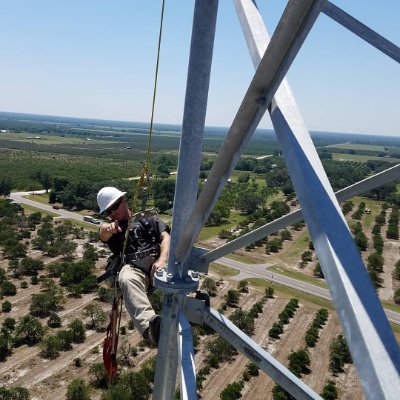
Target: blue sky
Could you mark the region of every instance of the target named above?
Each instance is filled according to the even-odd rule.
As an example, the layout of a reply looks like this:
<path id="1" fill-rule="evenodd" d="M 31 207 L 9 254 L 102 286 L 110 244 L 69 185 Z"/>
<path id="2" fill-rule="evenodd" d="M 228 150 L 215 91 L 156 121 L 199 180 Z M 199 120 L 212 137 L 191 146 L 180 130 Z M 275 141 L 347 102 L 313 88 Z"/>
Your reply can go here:
<path id="1" fill-rule="evenodd" d="M 149 122 L 161 4 L 161 0 L 0 0 L 1 17 L 0 34 L 0 111 Z M 321 14 L 288 73 L 288 79 L 309 130 L 369 133 L 400 135 L 400 65 L 351 33 L 326 16 Z M 206 125 L 229 126 L 235 115 L 254 72 L 232 1 L 220 0 Z M 161 123 L 181 123 L 182 119 L 194 0 L 166 0 L 166 5 L 155 120 Z M 333 0 L 332 2 L 400 46 L 400 0 Z M 259 0 L 258 5 L 271 35 L 287 2 L 282 0 Z M 271 128 L 270 120 L 267 114 L 260 127 Z"/>

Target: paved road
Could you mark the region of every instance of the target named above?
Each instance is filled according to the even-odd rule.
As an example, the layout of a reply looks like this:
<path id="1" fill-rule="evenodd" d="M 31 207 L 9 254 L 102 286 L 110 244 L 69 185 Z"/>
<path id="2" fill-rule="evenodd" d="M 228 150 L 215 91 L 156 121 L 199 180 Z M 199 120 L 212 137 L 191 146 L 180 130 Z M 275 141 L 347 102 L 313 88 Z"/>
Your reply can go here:
<path id="1" fill-rule="evenodd" d="M 26 204 L 52 213 L 57 214 L 61 218 L 65 218 L 72 219 L 80 221 L 83 221 L 83 216 L 79 214 L 72 212 L 67 211 L 63 209 L 59 209 L 57 210 L 48 205 L 44 204 L 28 199 L 22 196 L 26 196 L 33 193 L 31 192 L 14 192 L 16 193 L 11 193 L 10 197 L 14 202 L 22 204 Z M 42 190 L 40 191 L 35 191 L 34 194 L 42 194 L 46 191 Z"/>
<path id="2" fill-rule="evenodd" d="M 239 270 L 241 273 L 235 278 L 242 279 L 253 277 L 257 277 L 281 284 L 328 300 L 331 300 L 329 290 L 318 286 L 291 278 L 275 272 L 268 271 L 267 268 L 272 265 L 267 263 L 263 264 L 247 264 L 224 257 L 223 257 L 215 261 L 216 262 L 229 267 Z M 388 320 L 396 324 L 400 324 L 400 314 L 390 310 L 386 309 L 385 310 Z"/>
<path id="3" fill-rule="evenodd" d="M 243 279 L 251 277 L 256 277 L 269 280 L 316 296 L 329 300 L 331 300 L 330 294 L 328 289 L 323 288 L 273 272 L 267 270 L 268 267 L 272 265 L 267 263 L 263 264 L 247 264 L 224 257 L 223 257 L 215 261 L 221 264 L 238 270 L 242 273 L 236 278 Z M 23 197 L 33 192 L 17 192 L 11 194 L 10 198 L 18 203 L 30 205 L 59 215 L 60 217 L 74 219 L 79 221 L 83 221 L 83 216 L 62 209 L 56 210 L 50 206 L 40 203 L 31 200 Z M 400 324 L 400 314 L 390 310 L 384 309 L 389 320 L 394 323 Z M 44 191 L 35 191 L 36 194 L 44 193 Z"/>

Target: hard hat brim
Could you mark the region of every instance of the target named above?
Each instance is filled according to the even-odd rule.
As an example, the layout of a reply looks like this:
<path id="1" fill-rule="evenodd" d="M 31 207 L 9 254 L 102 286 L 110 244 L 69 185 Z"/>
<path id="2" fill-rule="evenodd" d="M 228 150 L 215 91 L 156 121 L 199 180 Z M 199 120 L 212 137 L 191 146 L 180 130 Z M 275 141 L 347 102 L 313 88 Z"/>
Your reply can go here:
<path id="1" fill-rule="evenodd" d="M 118 200 L 122 197 L 126 195 L 128 193 L 126 192 L 119 192 L 121 193 L 117 193 L 103 209 L 100 209 L 99 213 L 102 214 L 109 208 Z"/>

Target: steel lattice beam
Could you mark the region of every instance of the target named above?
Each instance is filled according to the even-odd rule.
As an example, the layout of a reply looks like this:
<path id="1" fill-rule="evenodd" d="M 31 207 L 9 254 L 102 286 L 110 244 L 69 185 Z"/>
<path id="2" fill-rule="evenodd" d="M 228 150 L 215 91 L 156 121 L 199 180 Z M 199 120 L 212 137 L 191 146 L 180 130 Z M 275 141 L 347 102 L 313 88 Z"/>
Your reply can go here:
<path id="1" fill-rule="evenodd" d="M 326 280 L 328 285 L 358 372 L 365 396 L 372 399 L 395 399 L 400 392 L 400 352 L 394 336 L 347 225 L 336 198 L 286 80 L 284 80 L 276 93 L 269 110 L 272 122 L 309 230 Z M 269 40 L 267 32 L 254 2 L 250 0 L 234 0 L 243 29 L 251 51 L 253 62 L 256 66 Z"/>
<path id="2" fill-rule="evenodd" d="M 226 182 L 234 168 L 242 152 L 266 111 L 266 108 L 270 103 L 275 92 L 280 84 L 327 0 L 290 0 L 280 20 L 272 38 L 236 115 L 227 136 L 221 148 L 197 201 L 189 218 L 190 223 L 182 234 L 175 249 L 175 256 L 180 261 L 185 260 L 198 236 L 200 231 L 219 196 Z"/>

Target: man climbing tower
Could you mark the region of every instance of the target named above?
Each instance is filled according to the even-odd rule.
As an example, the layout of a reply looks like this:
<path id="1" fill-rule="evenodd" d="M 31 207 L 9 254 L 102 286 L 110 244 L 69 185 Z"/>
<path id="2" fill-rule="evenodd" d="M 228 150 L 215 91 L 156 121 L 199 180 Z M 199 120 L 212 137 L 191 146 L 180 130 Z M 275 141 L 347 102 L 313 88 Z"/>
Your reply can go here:
<path id="1" fill-rule="evenodd" d="M 132 220 L 125 248 L 125 253 L 118 276 L 118 284 L 123 296 L 126 308 L 136 327 L 145 340 L 153 346 L 157 346 L 160 332 L 161 317 L 156 314 L 151 305 L 146 293 L 152 281 L 156 269 L 164 267 L 167 263 L 169 250 L 170 238 L 166 224 L 157 218 L 142 215 Z M 104 187 L 98 192 L 97 201 L 101 213 L 105 214 L 110 219 L 110 223 L 103 223 L 100 227 L 99 234 L 100 240 L 108 246 L 114 255 L 121 255 L 124 247 L 125 237 L 129 219 L 133 218 L 133 213 L 128 207 L 125 193 L 114 187 Z"/>

